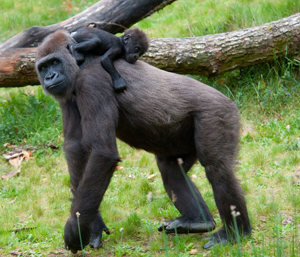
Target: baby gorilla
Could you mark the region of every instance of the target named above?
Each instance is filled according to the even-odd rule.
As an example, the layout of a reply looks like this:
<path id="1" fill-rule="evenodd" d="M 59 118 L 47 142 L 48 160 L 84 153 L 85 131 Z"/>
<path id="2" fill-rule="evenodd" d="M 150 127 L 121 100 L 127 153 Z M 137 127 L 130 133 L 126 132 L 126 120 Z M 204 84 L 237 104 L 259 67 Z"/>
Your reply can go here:
<path id="1" fill-rule="evenodd" d="M 137 28 L 129 29 L 125 31 L 123 36 L 119 37 L 116 36 L 103 30 L 91 27 L 85 27 L 79 29 L 71 34 L 77 43 L 69 46 L 69 49 L 79 65 L 83 63 L 87 54 L 92 55 L 101 55 L 101 63 L 103 67 L 111 76 L 113 83 L 113 87 L 116 92 L 119 92 L 125 90 L 127 84 L 115 68 L 112 62 L 121 57 L 122 57 L 129 63 L 133 64 L 146 52 L 149 46 L 149 40 L 145 33 Z"/>

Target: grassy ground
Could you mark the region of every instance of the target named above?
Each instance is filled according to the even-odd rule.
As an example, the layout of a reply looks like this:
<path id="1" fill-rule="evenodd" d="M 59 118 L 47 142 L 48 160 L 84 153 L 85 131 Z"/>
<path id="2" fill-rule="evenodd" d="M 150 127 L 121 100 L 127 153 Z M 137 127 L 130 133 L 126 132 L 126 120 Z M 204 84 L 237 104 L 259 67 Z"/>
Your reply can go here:
<path id="1" fill-rule="evenodd" d="M 90 256 L 188 256 L 193 248 L 199 256 L 299 256 L 300 204 L 300 115 L 299 101 L 300 89 L 299 63 L 293 60 L 275 60 L 273 64 L 238 70 L 213 78 L 196 77 L 200 80 L 218 89 L 235 101 L 240 110 L 243 127 L 240 140 L 240 151 L 237 173 L 245 192 L 253 228 L 253 236 L 242 242 L 240 249 L 237 245 L 218 246 L 208 250 L 202 250 L 205 235 L 165 235 L 157 232 L 157 228 L 163 219 L 173 219 L 179 215 L 164 191 L 159 173 L 153 156 L 142 151 L 137 151 L 118 141 L 120 155 L 123 160 L 113 178 L 101 207 L 102 214 L 108 226 L 114 232 L 111 236 L 104 235 L 104 247 L 97 251 L 87 249 Z M 22 252 L 24 256 L 68 256 L 67 251 L 63 249 L 63 227 L 69 213 L 70 203 L 69 178 L 62 150 L 62 134 L 61 115 L 58 105 L 38 87 L 28 87 L 21 89 L 0 89 L 0 155 L 10 150 L 3 144 L 10 143 L 32 152 L 32 159 L 22 163 L 22 170 L 19 176 L 0 181 L 0 256 L 10 256 L 12 251 Z M 300 7 L 297 0 L 274 0 L 212 1 L 180 0 L 158 13 L 137 24 L 153 37 L 196 36 L 238 29 L 260 24 L 281 18 L 300 11 Z M 1 0 L 0 5 L 1 12 L 0 23 L 0 42 L 30 26 L 51 24 L 71 16 L 90 5 L 94 1 L 62 1 L 30 0 L 21 2 L 14 0 Z M 190 174 L 202 193 L 219 227 L 221 223 L 210 186 L 200 165 L 195 165 Z M 0 161 L 0 176 L 15 169 L 1 156 Z M 149 192 L 152 192 L 152 198 L 149 202 Z M 153 174 L 153 178 L 149 181 L 148 176 Z"/>

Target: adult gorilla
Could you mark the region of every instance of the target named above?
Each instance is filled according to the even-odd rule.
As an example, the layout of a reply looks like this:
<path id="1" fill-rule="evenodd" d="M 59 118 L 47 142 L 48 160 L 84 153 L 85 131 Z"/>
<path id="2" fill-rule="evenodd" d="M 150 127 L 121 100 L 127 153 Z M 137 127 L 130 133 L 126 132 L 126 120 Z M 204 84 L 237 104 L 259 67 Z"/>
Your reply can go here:
<path id="1" fill-rule="evenodd" d="M 181 170 L 177 162 L 178 157 L 183 160 L 183 167 L 186 173 L 198 159 L 205 168 L 206 175 L 213 188 L 215 201 L 224 225 L 218 232 L 214 233 L 211 239 L 204 247 L 209 247 L 215 244 L 235 241 L 235 235 L 233 231 L 234 223 L 231 206 L 236 206 L 236 211 L 240 213 L 236 220 L 239 232 L 243 235 L 251 234 L 251 230 L 244 196 L 233 170 L 239 137 L 239 116 L 235 104 L 217 90 L 190 78 L 160 70 L 140 61 L 130 65 L 122 59 L 115 62 L 116 68 L 128 84 L 128 88 L 124 93 L 114 94 L 110 75 L 104 71 L 100 64 L 100 59 L 89 57 L 80 69 L 66 47 L 74 42 L 70 35 L 63 31 L 58 31 L 44 39 L 36 54 L 36 68 L 39 79 L 45 91 L 55 97 L 60 104 L 63 117 L 63 127 L 65 139 L 64 145 L 74 196 L 70 216 L 66 224 L 64 237 L 66 246 L 74 252 L 81 249 L 76 216 L 76 212 L 81 213 L 80 220 L 81 231 L 84 247 L 90 242 L 93 247 L 101 246 L 101 232 L 107 229 L 98 211 L 99 207 L 119 159 L 116 141 L 117 137 L 131 146 L 155 154 L 158 165 L 166 191 L 181 214 L 180 218 L 162 224 L 159 229 L 171 233 L 177 229 L 178 233 L 205 232 L 215 229 L 215 223 L 200 193 L 192 182 Z"/>

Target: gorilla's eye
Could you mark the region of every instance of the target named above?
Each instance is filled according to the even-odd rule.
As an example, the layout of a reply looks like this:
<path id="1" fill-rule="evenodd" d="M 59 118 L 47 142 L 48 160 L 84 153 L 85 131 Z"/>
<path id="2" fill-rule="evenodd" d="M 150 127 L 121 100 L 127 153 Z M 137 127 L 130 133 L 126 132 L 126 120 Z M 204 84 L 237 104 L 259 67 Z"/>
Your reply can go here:
<path id="1" fill-rule="evenodd" d="M 141 49 L 141 47 L 140 46 L 136 46 L 134 49 L 134 53 L 139 53 Z"/>
<path id="2" fill-rule="evenodd" d="M 46 69 L 46 65 L 42 65 L 40 68 L 40 70 L 45 70 Z"/>
<path id="3" fill-rule="evenodd" d="M 56 65 L 60 62 L 58 60 L 53 60 L 52 65 Z"/>

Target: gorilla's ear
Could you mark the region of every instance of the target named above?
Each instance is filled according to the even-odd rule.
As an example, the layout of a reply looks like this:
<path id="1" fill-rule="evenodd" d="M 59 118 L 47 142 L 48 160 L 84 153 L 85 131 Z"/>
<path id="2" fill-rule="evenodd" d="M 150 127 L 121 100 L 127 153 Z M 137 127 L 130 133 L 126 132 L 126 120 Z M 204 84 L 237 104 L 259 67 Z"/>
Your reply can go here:
<path id="1" fill-rule="evenodd" d="M 130 41 L 131 37 L 131 35 L 130 34 L 126 34 L 122 36 L 123 42 L 126 44 Z"/>

